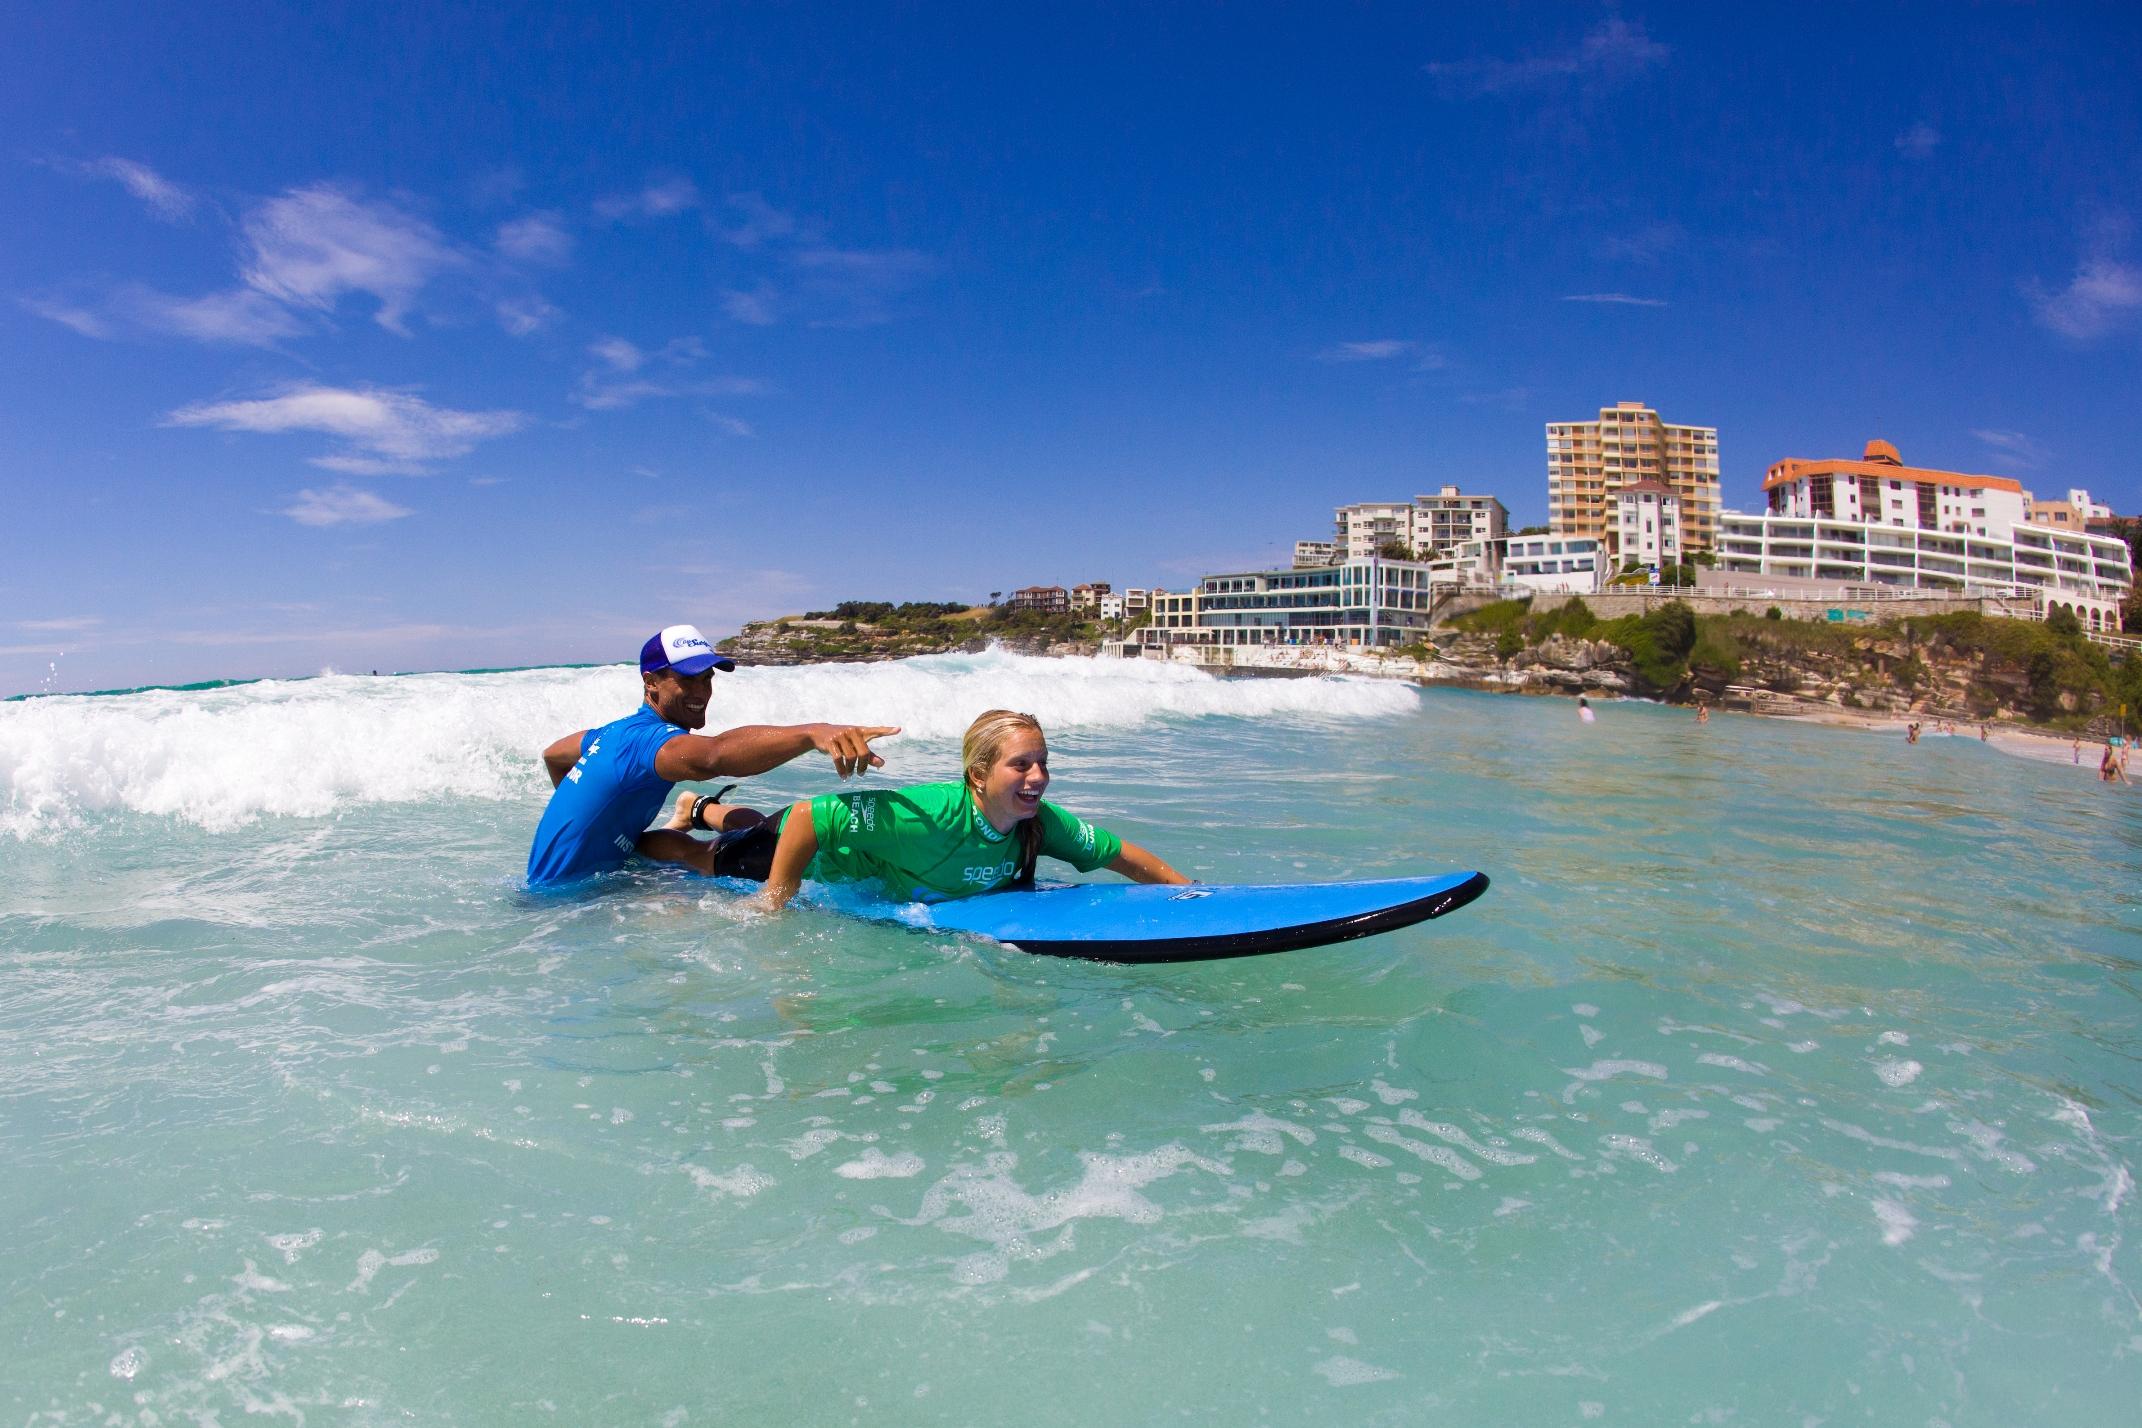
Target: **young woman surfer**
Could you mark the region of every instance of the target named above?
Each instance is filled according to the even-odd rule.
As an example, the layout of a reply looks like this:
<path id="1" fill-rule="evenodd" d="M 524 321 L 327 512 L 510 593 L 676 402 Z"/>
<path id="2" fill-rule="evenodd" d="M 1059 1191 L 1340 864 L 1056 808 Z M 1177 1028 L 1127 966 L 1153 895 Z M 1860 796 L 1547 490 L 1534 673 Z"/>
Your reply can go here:
<path id="1" fill-rule="evenodd" d="M 1104 868 L 1143 883 L 1183 884 L 1189 880 L 1155 855 L 1042 799 L 1050 781 L 1045 736 L 1032 715 L 992 709 L 973 721 L 962 742 L 963 781 L 885 790 L 828 794 L 798 802 L 764 825 L 724 835 L 690 863 L 707 874 L 757 878 L 766 882 L 764 905 L 777 910 L 791 900 L 805 875 L 824 881 L 874 881 L 898 900 L 938 900 L 964 897 L 1030 882 L 1038 856 L 1054 857 L 1083 872 Z M 680 799 L 672 828 L 691 827 L 692 797 Z"/>

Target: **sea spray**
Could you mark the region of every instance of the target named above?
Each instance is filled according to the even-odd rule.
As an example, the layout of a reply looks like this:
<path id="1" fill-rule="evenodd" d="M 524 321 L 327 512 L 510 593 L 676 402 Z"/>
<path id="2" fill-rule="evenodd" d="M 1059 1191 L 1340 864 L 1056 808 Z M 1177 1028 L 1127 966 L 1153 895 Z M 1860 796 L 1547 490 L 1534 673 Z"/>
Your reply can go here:
<path id="1" fill-rule="evenodd" d="M 39 698 L 0 705 L 0 834 L 26 839 L 79 827 L 89 818 L 115 813 L 162 815 L 215 832 L 265 816 L 319 817 L 345 804 L 527 798 L 543 792 L 539 751 L 559 735 L 618 719 L 640 700 L 639 678 L 630 666 L 378 678 L 336 675 L 199 690 L 149 690 L 113 696 Z M 1343 723 L 1394 717 L 1416 709 L 1418 696 L 1405 686 L 1355 679 L 1225 680 L 1178 666 L 1131 660 L 1049 659 L 993 651 L 883 663 L 746 669 L 717 678 L 708 729 L 827 720 L 901 726 L 904 748 L 935 752 L 954 743 L 975 715 L 992 706 L 1032 711 L 1052 731 L 1131 729 L 1154 721 L 1223 718 Z"/>

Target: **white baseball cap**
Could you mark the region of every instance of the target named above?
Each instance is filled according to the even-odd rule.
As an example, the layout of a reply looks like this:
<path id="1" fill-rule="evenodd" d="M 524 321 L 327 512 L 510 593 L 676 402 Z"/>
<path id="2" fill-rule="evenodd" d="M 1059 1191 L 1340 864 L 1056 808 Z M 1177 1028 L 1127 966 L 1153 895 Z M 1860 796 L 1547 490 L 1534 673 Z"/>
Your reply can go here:
<path id="1" fill-rule="evenodd" d="M 717 653 L 697 628 L 689 623 L 668 626 L 645 642 L 640 655 L 640 667 L 643 675 L 667 669 L 689 676 L 703 673 L 710 669 L 732 671 L 736 668 L 734 661 Z"/>

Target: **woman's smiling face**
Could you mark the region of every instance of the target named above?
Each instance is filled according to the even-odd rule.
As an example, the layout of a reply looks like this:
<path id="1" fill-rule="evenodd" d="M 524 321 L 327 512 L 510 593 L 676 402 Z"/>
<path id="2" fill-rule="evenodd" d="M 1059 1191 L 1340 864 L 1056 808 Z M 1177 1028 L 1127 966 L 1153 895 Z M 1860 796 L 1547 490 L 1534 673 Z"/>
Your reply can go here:
<path id="1" fill-rule="evenodd" d="M 1020 729 L 1009 735 L 974 793 L 982 815 L 1000 832 L 1008 831 L 1016 822 L 1035 815 L 1050 780 L 1047 763 L 1048 753 L 1044 737 L 1036 730 Z"/>

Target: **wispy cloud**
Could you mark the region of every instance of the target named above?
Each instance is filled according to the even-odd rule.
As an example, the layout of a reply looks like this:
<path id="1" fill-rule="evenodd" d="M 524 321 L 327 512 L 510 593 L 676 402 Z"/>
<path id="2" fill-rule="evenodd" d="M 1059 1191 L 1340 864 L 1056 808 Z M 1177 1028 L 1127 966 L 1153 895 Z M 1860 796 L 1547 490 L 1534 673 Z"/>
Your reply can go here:
<path id="1" fill-rule="evenodd" d="M 1419 344 L 1407 339 L 1374 339 L 1370 340 L 1340 342 L 1315 353 L 1315 360 L 1328 363 L 1381 362 L 1405 356 L 1416 350 Z"/>
<path id="2" fill-rule="evenodd" d="M 729 435 L 746 438 L 755 436 L 755 430 L 748 422 L 733 416 L 709 410 L 702 413 L 706 420 Z"/>
<path id="3" fill-rule="evenodd" d="M 774 206 L 757 192 L 727 194 L 725 205 L 731 216 L 730 221 L 709 219 L 710 228 L 726 241 L 739 248 L 752 249 L 772 240 L 796 236 L 800 228 L 794 214 Z"/>
<path id="4" fill-rule="evenodd" d="M 1603 252 L 1610 258 L 1646 263 L 1655 262 L 1680 245 L 1685 237 L 1685 232 L 1679 224 L 1668 222 L 1651 223 L 1631 233 L 1607 236 L 1602 243 Z"/>
<path id="5" fill-rule="evenodd" d="M 688 178 L 675 178 L 651 183 L 636 192 L 605 197 L 595 201 L 594 210 L 598 217 L 611 222 L 629 219 L 646 219 L 668 217 L 698 207 L 701 201 L 696 185 Z"/>
<path id="6" fill-rule="evenodd" d="M 678 337 L 656 350 L 648 351 L 625 339 L 612 336 L 597 341 L 588 348 L 597 365 L 584 372 L 572 400 L 588 410 L 615 410 L 627 408 L 649 399 L 757 395 L 767 390 L 764 383 L 756 379 L 736 376 L 692 377 L 691 370 L 707 356 L 703 342 L 695 336 Z"/>
<path id="7" fill-rule="evenodd" d="M 102 617 L 91 616 L 15 621 L 13 628 L 29 633 L 69 633 L 85 631 L 104 624 Z"/>
<path id="8" fill-rule="evenodd" d="M 1476 97 L 1538 90 L 1571 83 L 1603 88 L 1635 78 L 1666 63 L 1671 49 L 1649 38 L 1642 26 L 1611 15 L 1582 38 L 1574 47 L 1513 59 L 1485 58 L 1429 63 L 1424 68 L 1451 96 Z"/>
<path id="9" fill-rule="evenodd" d="M 560 266 L 570 261 L 574 250 L 574 240 L 557 213 L 539 212 L 500 225 L 495 236 L 495 246 L 500 253 L 512 261 L 548 266 Z"/>
<path id="10" fill-rule="evenodd" d="M 253 209 L 245 218 L 242 229 L 250 251 L 240 274 L 248 286 L 289 305 L 330 312 L 345 294 L 366 294 L 379 303 L 374 319 L 388 330 L 407 335 L 404 319 L 420 290 L 439 273 L 463 261 L 428 222 L 389 201 L 364 202 L 329 184 L 292 190 Z"/>
<path id="11" fill-rule="evenodd" d="M 233 289 L 194 298 L 183 298 L 136 286 L 114 295 L 112 308 L 141 330 L 214 344 L 266 347 L 304 332 L 304 324 L 285 307 L 263 293 L 249 288 Z"/>
<path id="12" fill-rule="evenodd" d="M 480 441 L 520 430 L 527 418 L 514 411 L 462 411 L 436 407 L 407 392 L 376 388 L 350 389 L 305 384 L 260 399 L 190 404 L 169 414 L 166 424 L 265 434 L 308 432 L 331 436 L 344 444 L 339 451 L 310 459 L 315 466 L 357 474 L 421 474 L 433 462 L 466 454 Z"/>
<path id="13" fill-rule="evenodd" d="M 559 310 L 540 296 L 531 294 L 499 301 L 494 309 L 502 329 L 514 337 L 527 337 L 547 326 L 560 315 Z"/>
<path id="14" fill-rule="evenodd" d="M 778 292 L 771 284 L 762 282 L 750 291 L 731 289 L 723 291 L 721 302 L 725 312 L 733 321 L 754 326 L 770 326 L 778 320 Z"/>
<path id="15" fill-rule="evenodd" d="M 1565 302 L 1643 307 L 1664 307 L 1669 304 L 1664 300 L 1642 297 L 1616 292 L 1567 295 L 1560 299 Z"/>
<path id="16" fill-rule="evenodd" d="M 67 327 L 85 337 L 102 340 L 116 335 L 112 324 L 105 317 L 83 308 L 52 299 L 26 297 L 19 300 L 21 306 L 31 313 Z"/>
<path id="17" fill-rule="evenodd" d="M 1920 120 L 1895 138 L 1894 145 L 1899 154 L 1912 160 L 1924 160 L 1930 158 L 1942 142 L 1942 134 L 1932 124 Z"/>
<path id="18" fill-rule="evenodd" d="M 2033 279 L 2023 284 L 2024 295 L 2031 304 L 2038 322 L 2049 330 L 2080 343 L 2095 340 L 2129 323 L 2142 309 L 2142 269 L 2113 255 L 2125 235 L 2125 223 L 2113 221 L 2098 223 L 2084 241 L 2084 254 L 2068 286 L 2054 292 Z"/>
<path id="19" fill-rule="evenodd" d="M 81 174 L 115 180 L 160 218 L 174 223 L 190 216 L 196 204 L 194 194 L 166 179 L 145 164 L 118 157 L 105 157 L 66 166 Z"/>
<path id="20" fill-rule="evenodd" d="M 2021 469 L 2034 470 L 2043 466 L 2051 454 L 2036 440 L 2024 433 L 2004 430 L 1974 429 L 1971 434 L 1985 445 L 1998 463 Z"/>
<path id="21" fill-rule="evenodd" d="M 409 516 L 412 511 L 369 491 L 345 485 L 338 485 L 322 490 L 306 489 L 299 491 L 291 504 L 279 512 L 300 524 L 312 527 L 324 527 L 349 524 L 376 524 Z"/>
<path id="22" fill-rule="evenodd" d="M 813 246 L 795 253 L 791 262 L 800 275 L 809 305 L 821 315 L 812 319 L 812 326 L 846 328 L 874 326 L 891 320 L 891 304 L 931 274 L 936 266 L 928 256 L 911 249 L 846 249 Z"/>

